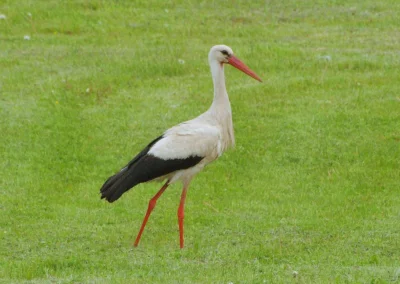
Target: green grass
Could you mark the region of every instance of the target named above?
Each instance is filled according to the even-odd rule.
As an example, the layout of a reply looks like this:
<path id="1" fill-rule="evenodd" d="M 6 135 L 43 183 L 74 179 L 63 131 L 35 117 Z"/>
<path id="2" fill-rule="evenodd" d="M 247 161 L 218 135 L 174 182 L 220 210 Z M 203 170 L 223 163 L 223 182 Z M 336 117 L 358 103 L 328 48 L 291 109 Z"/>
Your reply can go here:
<path id="1" fill-rule="evenodd" d="M 400 90 L 399 25 L 400 1 L 343 1 L 170 1 L 25 1 L 3 0 L 0 4 L 0 14 L 7 15 L 0 22 L 0 281 L 4 282 L 61 283 L 393 283 L 400 282 Z M 179 184 L 169 188 L 159 201 L 138 248 L 132 247 L 149 200 L 159 188 L 158 184 L 139 185 L 112 206 L 100 200 L 98 191 L 105 179 L 128 161 L 144 146 L 168 127 L 198 115 L 208 108 L 212 99 L 212 83 L 207 62 L 209 47 L 222 43 L 231 46 L 237 55 L 265 80 L 261 84 L 228 66 L 226 70 L 227 84 L 233 109 L 237 146 L 195 178 L 188 193 L 185 222 L 186 248 L 180 251 L 176 214 L 181 189 Z"/>

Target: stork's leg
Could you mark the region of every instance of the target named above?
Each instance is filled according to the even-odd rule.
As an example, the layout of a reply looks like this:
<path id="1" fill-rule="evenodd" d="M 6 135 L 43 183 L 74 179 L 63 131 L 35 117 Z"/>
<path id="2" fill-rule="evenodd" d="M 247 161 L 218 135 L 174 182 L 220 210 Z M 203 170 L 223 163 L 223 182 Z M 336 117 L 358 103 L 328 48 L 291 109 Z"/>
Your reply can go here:
<path id="1" fill-rule="evenodd" d="M 149 217 L 152 211 L 156 205 L 158 199 L 166 189 L 167 188 L 169 184 L 169 179 L 157 193 L 149 202 L 148 208 L 142 224 L 139 232 L 135 241 L 134 246 L 137 247 L 144 229 L 148 220 Z"/>
<path id="2" fill-rule="evenodd" d="M 179 230 L 180 234 L 180 248 L 183 248 L 184 246 L 184 232 L 183 228 L 184 212 L 184 208 L 187 191 L 188 186 L 186 185 L 184 185 L 183 190 L 181 195 L 180 204 L 179 206 L 177 215 L 178 215 Z"/>

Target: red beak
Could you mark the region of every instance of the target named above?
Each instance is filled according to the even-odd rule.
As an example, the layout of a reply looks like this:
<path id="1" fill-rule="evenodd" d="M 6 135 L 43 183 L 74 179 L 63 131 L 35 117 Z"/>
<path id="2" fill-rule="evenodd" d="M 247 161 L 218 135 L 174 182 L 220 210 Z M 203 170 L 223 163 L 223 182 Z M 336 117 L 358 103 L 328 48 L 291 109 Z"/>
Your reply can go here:
<path id="1" fill-rule="evenodd" d="M 261 78 L 247 66 L 240 60 L 236 57 L 232 55 L 228 60 L 228 63 L 234 67 L 240 70 L 246 74 L 261 82 L 262 82 Z"/>

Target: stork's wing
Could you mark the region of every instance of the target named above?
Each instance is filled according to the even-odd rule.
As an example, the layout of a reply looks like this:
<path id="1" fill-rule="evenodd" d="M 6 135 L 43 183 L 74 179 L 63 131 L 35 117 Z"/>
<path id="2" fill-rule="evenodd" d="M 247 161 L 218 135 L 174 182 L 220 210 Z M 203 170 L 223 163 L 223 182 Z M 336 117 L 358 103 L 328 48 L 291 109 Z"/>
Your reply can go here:
<path id="1" fill-rule="evenodd" d="M 148 153 L 149 154 L 164 160 L 177 159 L 186 159 L 192 157 L 203 157 L 201 158 L 209 157 L 216 158 L 221 153 L 220 136 L 220 132 L 219 128 L 205 124 L 187 122 L 174 127 L 166 131 L 162 139 L 158 140 L 151 148 Z"/>
<path id="2" fill-rule="evenodd" d="M 217 157 L 219 148 L 219 132 L 218 128 L 206 125 L 187 123 L 183 123 L 168 130 L 160 137 L 154 140 L 146 147 L 118 173 L 112 176 L 105 182 L 100 191 L 102 195 L 101 198 L 106 198 L 107 201 L 112 202 L 116 200 L 125 192 L 136 185 L 145 182 L 158 178 L 179 170 L 187 169 L 196 165 L 204 158 L 213 156 Z"/>

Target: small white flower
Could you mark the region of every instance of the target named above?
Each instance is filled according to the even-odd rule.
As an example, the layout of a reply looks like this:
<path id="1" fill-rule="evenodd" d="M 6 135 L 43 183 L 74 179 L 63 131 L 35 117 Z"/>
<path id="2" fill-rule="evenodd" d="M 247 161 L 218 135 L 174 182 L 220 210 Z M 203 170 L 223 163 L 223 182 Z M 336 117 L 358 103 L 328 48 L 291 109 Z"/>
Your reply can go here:
<path id="1" fill-rule="evenodd" d="M 29 12 L 26 14 L 30 17 L 32 17 L 32 14 Z"/>
<path id="2" fill-rule="evenodd" d="M 332 58 L 330 55 L 324 55 L 322 56 L 318 56 L 319 59 L 329 62 L 333 59 Z"/>
<path id="3" fill-rule="evenodd" d="M 293 271 L 292 274 L 295 279 L 298 275 L 298 272 L 297 271 Z"/>
<path id="4" fill-rule="evenodd" d="M 326 61 L 331 61 L 332 59 L 330 55 L 327 55 L 323 57 Z"/>
<path id="5" fill-rule="evenodd" d="M 89 93 L 90 92 L 90 88 L 87 88 L 86 91 L 86 93 Z"/>
<path id="6" fill-rule="evenodd" d="M 185 61 L 182 59 L 178 59 L 178 63 L 181 64 L 185 64 Z"/>
<path id="7" fill-rule="evenodd" d="M 24 35 L 24 40 L 29 40 L 32 38 L 28 35 Z"/>
<path id="8" fill-rule="evenodd" d="M 2 14 L 0 14 L 0 19 L 6 19 L 7 18 L 6 15 Z"/>

